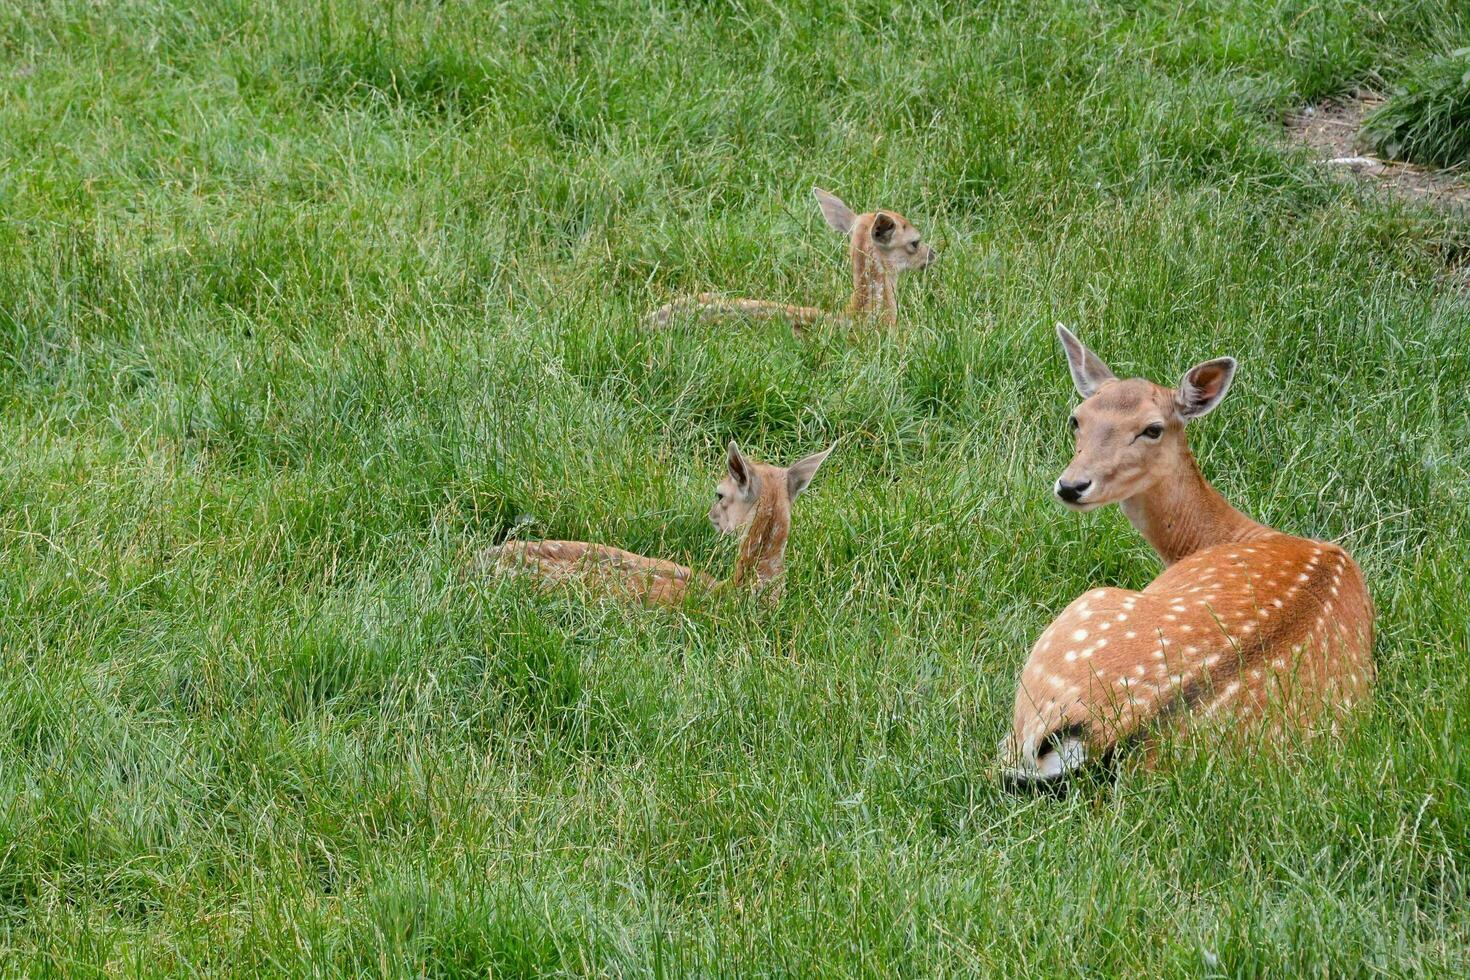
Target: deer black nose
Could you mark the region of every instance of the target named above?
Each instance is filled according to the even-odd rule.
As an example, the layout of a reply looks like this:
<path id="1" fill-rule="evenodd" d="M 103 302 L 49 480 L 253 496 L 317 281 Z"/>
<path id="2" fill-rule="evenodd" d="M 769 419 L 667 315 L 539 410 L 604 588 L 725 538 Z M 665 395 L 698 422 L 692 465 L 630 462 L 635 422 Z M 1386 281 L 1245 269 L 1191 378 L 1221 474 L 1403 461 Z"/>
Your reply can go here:
<path id="1" fill-rule="evenodd" d="M 1058 480 L 1055 489 L 1056 494 L 1064 501 L 1070 503 L 1076 503 L 1080 501 L 1083 495 L 1092 484 L 1092 480 L 1080 480 L 1074 481 Z"/>

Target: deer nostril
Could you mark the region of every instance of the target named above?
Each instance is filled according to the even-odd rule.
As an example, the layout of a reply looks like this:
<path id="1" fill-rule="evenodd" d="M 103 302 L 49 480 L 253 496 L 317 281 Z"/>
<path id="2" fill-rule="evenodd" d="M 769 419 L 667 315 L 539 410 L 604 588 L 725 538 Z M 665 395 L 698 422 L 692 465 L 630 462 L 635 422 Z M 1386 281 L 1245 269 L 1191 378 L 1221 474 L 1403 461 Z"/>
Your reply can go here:
<path id="1" fill-rule="evenodd" d="M 1070 503 L 1076 503 L 1080 501 L 1083 495 L 1092 484 L 1092 480 L 1083 480 L 1073 481 L 1057 480 L 1055 493 L 1064 501 Z"/>

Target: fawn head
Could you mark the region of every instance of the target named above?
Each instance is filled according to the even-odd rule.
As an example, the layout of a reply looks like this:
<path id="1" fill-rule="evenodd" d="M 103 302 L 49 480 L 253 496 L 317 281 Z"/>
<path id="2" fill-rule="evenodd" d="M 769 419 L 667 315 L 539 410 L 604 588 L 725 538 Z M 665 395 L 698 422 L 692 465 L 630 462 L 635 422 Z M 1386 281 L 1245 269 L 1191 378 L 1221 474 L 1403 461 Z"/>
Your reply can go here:
<path id="1" fill-rule="evenodd" d="M 806 489 L 819 467 L 831 452 L 831 448 L 804 458 L 786 468 L 757 463 L 747 458 L 733 440 L 729 443 L 727 457 L 727 475 L 718 483 L 708 517 L 717 530 L 724 534 L 733 534 L 749 524 L 762 497 L 771 496 L 788 506 Z"/>
<path id="2" fill-rule="evenodd" d="M 881 210 L 856 214 L 839 198 L 820 188 L 812 189 L 828 225 L 852 240 L 854 249 L 873 256 L 888 270 L 895 272 L 926 267 L 938 259 L 938 252 L 923 240 L 921 233 L 903 216 L 893 211 Z"/>
<path id="3" fill-rule="evenodd" d="M 1176 388 L 1168 388 L 1144 379 L 1118 379 L 1108 366 L 1061 324 L 1056 325 L 1074 384 L 1084 401 L 1075 408 L 1068 421 L 1075 439 L 1075 456 L 1053 486 L 1057 496 L 1070 510 L 1085 511 L 1133 497 L 1173 472 L 1175 463 L 1188 453 L 1184 427 L 1188 421 L 1206 415 L 1224 399 L 1233 378 L 1237 362 L 1228 356 L 1203 362 L 1188 370 Z"/>

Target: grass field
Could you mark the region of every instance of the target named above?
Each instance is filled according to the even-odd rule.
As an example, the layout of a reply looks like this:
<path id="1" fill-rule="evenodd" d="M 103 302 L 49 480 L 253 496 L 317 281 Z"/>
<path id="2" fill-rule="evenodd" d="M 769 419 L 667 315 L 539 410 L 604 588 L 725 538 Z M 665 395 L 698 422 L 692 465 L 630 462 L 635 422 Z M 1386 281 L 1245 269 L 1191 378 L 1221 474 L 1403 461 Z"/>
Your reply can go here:
<path id="1" fill-rule="evenodd" d="M 371 2 L 367 0 L 0 0 L 0 970 L 8 974 L 628 975 L 1445 976 L 1470 971 L 1470 410 L 1470 297 L 1442 275 L 1470 254 L 1467 226 L 1337 185 L 1279 139 L 1281 112 L 1464 45 L 1470 6 L 1460 0 L 1113 2 Z M 1159 566 L 1116 508 L 1079 518 L 1050 503 L 1074 397 L 1051 327 L 1061 318 L 1120 371 L 1172 382 L 1190 363 L 1229 352 L 1243 365 L 1227 403 L 1192 432 L 1205 472 L 1246 512 L 1294 533 L 1341 540 L 1364 565 L 1379 608 L 1380 694 L 1352 732 L 1276 755 L 1210 756 L 1084 783 L 1063 800 L 1004 794 L 992 759 L 1031 640 L 1074 595 L 1098 583 L 1142 587 Z M 473 555 L 508 533 L 602 541 L 724 572 L 735 551 L 703 517 L 729 437 L 774 463 L 840 443 L 796 511 L 786 595 L 777 607 L 719 596 L 672 615 L 461 575 Z M 836 306 L 845 296 L 843 246 L 811 204 L 814 182 L 858 206 L 902 210 L 944 251 L 938 266 L 905 279 L 899 329 L 864 339 L 766 326 L 641 328 L 639 316 L 677 294 L 705 289 Z"/>

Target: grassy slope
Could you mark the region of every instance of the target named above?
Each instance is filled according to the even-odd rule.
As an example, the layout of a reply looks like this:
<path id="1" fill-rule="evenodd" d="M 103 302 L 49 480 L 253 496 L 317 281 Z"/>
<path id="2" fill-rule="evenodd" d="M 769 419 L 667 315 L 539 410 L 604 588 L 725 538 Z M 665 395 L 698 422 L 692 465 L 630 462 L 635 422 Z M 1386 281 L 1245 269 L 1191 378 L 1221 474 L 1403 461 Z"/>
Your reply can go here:
<path id="1" fill-rule="evenodd" d="M 1111 974 L 1441 973 L 1469 969 L 1470 753 L 1466 300 L 1435 279 L 1466 238 L 1438 220 L 1354 197 L 1275 145 L 1274 113 L 1407 56 L 1445 48 L 1470 25 L 1463 3 L 1154 2 L 577 4 L 12 0 L 0 5 L 0 956 L 4 970 L 608 971 Z M 1229 351 L 1244 363 L 1230 401 L 1193 436 L 1208 473 L 1247 511 L 1298 533 L 1344 538 L 1366 567 L 1381 609 L 1381 696 L 1344 740 L 1270 759 L 1199 760 L 1052 801 L 1003 796 L 988 766 L 1029 641 L 1071 596 L 1099 581 L 1141 587 L 1157 566 L 1116 511 L 1078 519 L 1048 504 L 1072 395 L 1049 329 L 1063 317 L 1119 369 L 1168 380 L 1194 361 Z M 676 616 L 460 581 L 463 559 L 526 514 L 545 535 L 593 538 L 718 568 L 733 554 L 701 518 L 725 438 L 779 461 L 842 439 L 797 516 L 788 597 L 772 612 L 728 599 Z M 903 330 L 884 340 L 794 339 L 782 328 L 640 330 L 636 315 L 678 291 L 712 286 L 795 300 L 839 301 L 842 251 L 807 197 L 816 181 L 861 206 L 897 206 L 942 244 L 944 262 L 906 287 Z"/>

